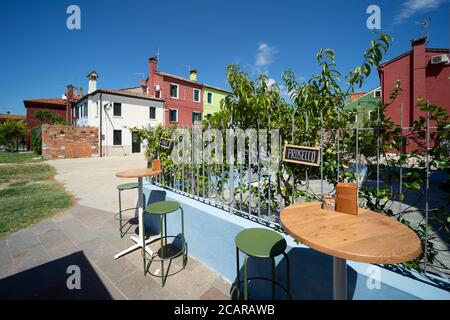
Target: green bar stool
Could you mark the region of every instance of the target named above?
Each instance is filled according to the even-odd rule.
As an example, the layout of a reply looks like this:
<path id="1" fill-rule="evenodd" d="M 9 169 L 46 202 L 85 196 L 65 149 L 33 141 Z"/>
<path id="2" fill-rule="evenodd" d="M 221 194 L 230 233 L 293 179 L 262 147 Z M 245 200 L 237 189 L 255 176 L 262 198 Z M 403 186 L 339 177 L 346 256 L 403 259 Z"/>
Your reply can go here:
<path id="1" fill-rule="evenodd" d="M 131 210 L 135 210 L 137 208 L 129 208 L 122 210 L 121 196 L 121 192 L 124 191 L 128 190 L 137 189 L 138 187 L 138 183 L 136 182 L 132 182 L 128 183 L 122 184 L 118 186 L 117 187 L 119 195 L 119 211 L 116 215 L 116 219 L 119 220 L 119 226 L 120 236 L 122 239 L 125 234 L 124 232 L 123 234 L 123 227 L 124 227 L 122 215 L 123 212 Z"/>
<path id="2" fill-rule="evenodd" d="M 170 261 L 182 255 L 183 257 L 183 269 L 185 268 L 187 259 L 186 251 L 186 243 L 184 233 L 184 213 L 183 209 L 177 201 L 158 201 L 147 206 L 144 210 L 145 214 L 158 215 L 160 218 L 160 237 L 157 238 L 143 246 L 142 252 L 144 265 L 144 276 L 148 273 L 157 277 L 161 277 L 162 281 L 162 287 L 164 287 L 167 276 L 164 275 L 164 262 L 170 260 Z M 176 236 L 167 235 L 167 221 L 166 216 L 177 211 L 180 211 L 181 217 L 181 233 Z M 168 239 L 173 239 L 174 242 L 178 238 L 181 242 L 181 249 L 174 252 L 169 252 Z M 151 274 L 149 270 L 150 266 L 153 261 L 157 261 L 161 262 L 161 275 Z M 148 252 L 145 247 L 156 241 L 160 241 L 160 249 L 156 252 L 152 253 L 147 260 Z"/>
<path id="3" fill-rule="evenodd" d="M 237 299 L 240 299 L 240 287 L 243 282 L 244 288 L 244 299 L 248 301 L 248 280 L 261 280 L 270 281 L 272 284 L 272 298 L 275 299 L 275 286 L 277 285 L 283 289 L 287 294 L 288 298 L 292 299 L 290 291 L 290 274 L 289 259 L 285 251 L 287 247 L 286 240 L 278 233 L 269 229 L 257 228 L 251 228 L 240 232 L 235 238 L 236 250 L 237 272 L 237 281 L 231 292 L 232 297 L 235 290 L 237 291 Z M 272 261 L 272 278 L 258 277 L 248 278 L 248 257 L 263 258 L 270 258 Z M 275 280 L 275 257 L 282 254 L 286 260 L 286 270 L 287 274 L 286 279 L 286 286 L 284 286 Z M 240 251 L 245 254 L 244 263 L 244 280 L 240 281 L 240 274 L 239 253 Z"/>

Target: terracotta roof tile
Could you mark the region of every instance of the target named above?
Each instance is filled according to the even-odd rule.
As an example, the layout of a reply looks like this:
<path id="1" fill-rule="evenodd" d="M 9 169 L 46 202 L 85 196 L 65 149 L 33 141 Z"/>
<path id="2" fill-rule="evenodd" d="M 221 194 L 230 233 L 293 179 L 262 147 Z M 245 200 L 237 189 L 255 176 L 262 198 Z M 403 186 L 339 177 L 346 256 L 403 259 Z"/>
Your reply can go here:
<path id="1" fill-rule="evenodd" d="M 44 104 L 61 105 L 66 105 L 66 100 L 65 100 L 61 98 L 46 98 L 44 99 L 35 99 L 25 100 L 25 102 L 31 102 Z"/>
<path id="2" fill-rule="evenodd" d="M 26 120 L 26 116 L 24 115 L 7 114 L 0 114 L 0 119 L 13 119 L 22 120 Z"/>
<path id="3" fill-rule="evenodd" d="M 192 81 L 188 79 L 174 75 L 158 71 L 156 73 L 166 77 L 170 77 L 176 79 L 191 83 L 196 84 L 201 86 L 202 84 L 196 81 Z"/>
<path id="4" fill-rule="evenodd" d="M 364 96 L 366 93 L 364 92 L 360 93 L 355 93 L 351 95 L 351 101 L 353 101 L 359 98 L 360 97 Z"/>

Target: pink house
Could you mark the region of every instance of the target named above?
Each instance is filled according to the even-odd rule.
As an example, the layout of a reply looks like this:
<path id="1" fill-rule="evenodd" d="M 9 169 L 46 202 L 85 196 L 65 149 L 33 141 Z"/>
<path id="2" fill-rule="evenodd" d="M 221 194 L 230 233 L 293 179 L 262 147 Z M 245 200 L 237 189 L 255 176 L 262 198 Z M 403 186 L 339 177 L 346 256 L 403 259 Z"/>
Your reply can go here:
<path id="1" fill-rule="evenodd" d="M 390 105 L 387 111 L 387 115 L 397 124 L 400 124 L 401 104 L 403 104 L 403 126 L 409 126 L 423 114 L 419 109 L 416 100 L 420 97 L 445 109 L 450 113 L 450 74 L 449 49 L 441 48 L 427 48 L 426 38 L 421 38 L 411 41 L 413 49 L 380 65 L 379 72 L 381 84 L 382 96 L 384 102 L 389 102 L 389 95 L 399 80 L 403 90 L 395 102 Z"/>
<path id="2" fill-rule="evenodd" d="M 147 94 L 164 100 L 165 101 L 164 112 L 164 118 L 163 123 L 167 126 L 174 125 L 191 127 L 196 122 L 201 121 L 203 108 L 202 93 L 203 85 L 197 82 L 197 72 L 195 69 L 190 71 L 190 79 L 186 79 L 173 75 L 161 72 L 157 70 L 157 58 L 153 57 L 149 59 L 149 76 L 147 80 L 143 80 L 143 85 L 147 86 Z"/>

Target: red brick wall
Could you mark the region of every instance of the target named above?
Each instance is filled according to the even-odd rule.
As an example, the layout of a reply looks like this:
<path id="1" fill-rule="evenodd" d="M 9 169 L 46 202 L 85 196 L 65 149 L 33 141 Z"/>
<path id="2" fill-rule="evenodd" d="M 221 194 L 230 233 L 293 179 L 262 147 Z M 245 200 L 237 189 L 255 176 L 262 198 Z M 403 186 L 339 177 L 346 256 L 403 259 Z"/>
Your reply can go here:
<path id="1" fill-rule="evenodd" d="M 41 110 L 47 110 L 51 113 L 58 115 L 64 120 L 66 120 L 66 114 L 67 114 L 65 105 L 60 106 L 56 105 L 42 105 L 30 103 L 26 105 L 27 127 L 27 150 L 31 150 L 32 147 L 31 142 L 31 129 L 40 123 L 34 118 L 34 112 Z"/>
<path id="2" fill-rule="evenodd" d="M 99 150 L 98 129 L 94 127 L 61 126 L 52 125 L 42 125 L 42 156 L 46 159 L 76 158 L 95 157 L 99 155 Z"/>
<path id="3" fill-rule="evenodd" d="M 400 124 L 400 117 L 401 103 L 403 103 L 404 109 L 403 126 L 409 126 L 422 115 L 417 104 L 417 98 L 421 97 L 445 109 L 450 113 L 450 64 L 443 64 L 431 65 L 431 57 L 436 55 L 445 54 L 444 52 L 425 48 L 425 43 L 414 43 L 412 52 L 394 61 L 383 66 L 381 70 L 381 79 L 382 95 L 385 102 L 389 102 L 389 94 L 394 88 L 397 80 L 400 80 L 403 91 L 393 103 L 388 107 L 387 114 L 396 124 Z"/>
<path id="4" fill-rule="evenodd" d="M 403 127 L 412 126 L 413 122 L 426 115 L 425 113 L 420 111 L 416 100 L 420 97 L 443 108 L 450 114 L 450 64 L 442 64 L 432 65 L 431 60 L 432 56 L 449 53 L 443 50 L 427 49 L 425 40 L 421 39 L 412 42 L 412 48 L 411 52 L 380 67 L 380 75 L 382 91 L 382 96 L 385 103 L 390 103 L 389 95 L 394 88 L 398 79 L 403 90 L 394 102 L 390 105 L 386 111 L 387 116 L 391 118 L 397 125 L 401 124 L 401 106 L 403 102 Z M 421 145 L 408 140 L 407 152 L 415 149 Z M 404 135 L 408 135 L 410 130 L 404 130 Z"/>

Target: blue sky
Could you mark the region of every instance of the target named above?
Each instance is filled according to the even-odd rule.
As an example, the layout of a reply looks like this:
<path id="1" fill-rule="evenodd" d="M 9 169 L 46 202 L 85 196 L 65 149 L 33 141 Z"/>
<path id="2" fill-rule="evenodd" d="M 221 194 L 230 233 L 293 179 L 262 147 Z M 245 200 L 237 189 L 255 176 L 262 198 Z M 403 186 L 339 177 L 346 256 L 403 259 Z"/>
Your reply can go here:
<path id="1" fill-rule="evenodd" d="M 160 51 L 159 70 L 187 77 L 189 65 L 198 69 L 199 81 L 226 88 L 225 69 L 228 64 L 237 63 L 253 77 L 259 72 L 264 72 L 276 81 L 280 81 L 282 71 L 292 67 L 300 80 L 308 78 L 316 72 L 315 55 L 320 48 L 332 48 L 336 51 L 338 67 L 344 74 L 361 62 L 362 54 L 375 34 L 366 27 L 368 5 L 377 4 L 381 9 L 381 31 L 391 34 L 396 39 L 386 59 L 410 50 L 410 40 L 422 35 L 422 27 L 415 23 L 430 16 L 432 22 L 429 30 L 431 47 L 449 48 L 449 0 L 399 0 L 381 1 L 351 0 L 319 1 L 282 0 L 274 1 L 220 1 L 216 0 L 168 1 L 70 0 L 14 1 L 8 0 L 0 3 L 0 37 L 2 45 L 0 52 L 0 112 L 25 113 L 22 100 L 32 98 L 60 97 L 69 83 L 87 90 L 87 73 L 95 69 L 100 75 L 98 86 L 102 88 L 122 88 L 138 85 L 142 75 L 148 73 L 148 58 Z M 66 26 L 66 9 L 73 3 L 81 8 L 81 30 L 68 30 Z M 370 89 L 378 85 L 378 76 L 374 73 L 362 90 Z"/>

